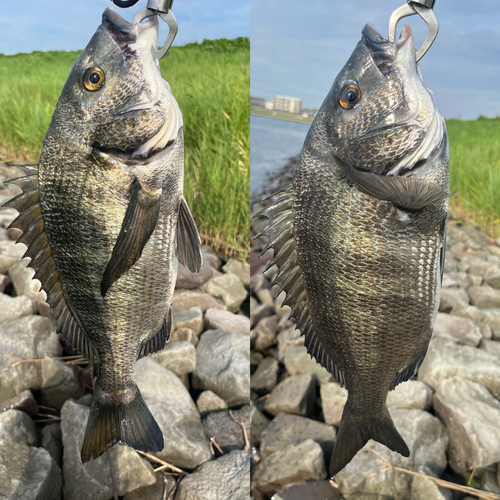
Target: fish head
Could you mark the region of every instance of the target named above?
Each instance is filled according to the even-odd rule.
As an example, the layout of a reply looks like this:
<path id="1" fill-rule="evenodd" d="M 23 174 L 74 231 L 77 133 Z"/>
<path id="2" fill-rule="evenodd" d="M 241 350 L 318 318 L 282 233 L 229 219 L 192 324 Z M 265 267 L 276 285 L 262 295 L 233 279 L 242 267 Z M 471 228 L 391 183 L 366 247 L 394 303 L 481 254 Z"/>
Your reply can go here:
<path id="1" fill-rule="evenodd" d="M 59 138 L 66 138 L 73 143 L 83 144 L 125 159 L 145 159 L 163 149 L 175 140 L 182 126 L 182 115 L 168 84 L 161 76 L 159 62 L 152 54 L 152 47 L 156 47 L 158 36 L 158 20 L 154 15 L 144 24 L 130 24 L 111 8 L 107 8 L 103 14 L 102 23 L 74 65 L 62 92 L 53 121 L 59 132 Z"/>
<path id="2" fill-rule="evenodd" d="M 348 61 L 336 79 L 317 116 L 326 132 L 332 153 L 350 165 L 384 174 L 421 144 L 431 125 L 435 109 L 431 95 L 424 85 L 416 58 L 416 52 L 410 25 L 405 26 L 398 41 L 394 43 L 382 37 L 371 24 L 367 24 L 362 31 L 362 37 Z"/>

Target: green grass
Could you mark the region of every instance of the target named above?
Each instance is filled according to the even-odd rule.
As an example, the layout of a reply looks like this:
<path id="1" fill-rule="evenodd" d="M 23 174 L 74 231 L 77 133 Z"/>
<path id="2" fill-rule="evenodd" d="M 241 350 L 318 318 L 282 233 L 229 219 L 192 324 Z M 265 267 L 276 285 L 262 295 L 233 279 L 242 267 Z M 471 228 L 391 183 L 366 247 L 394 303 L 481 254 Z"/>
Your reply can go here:
<path id="1" fill-rule="evenodd" d="M 500 119 L 482 119 L 471 121 L 464 121 L 452 119 L 447 121 L 447 126 L 450 144 L 450 188 L 452 192 L 458 190 L 457 196 L 451 198 L 451 209 L 457 216 L 474 221 L 484 232 L 497 239 L 500 234 Z"/>
<path id="2" fill-rule="evenodd" d="M 265 109 L 252 107 L 251 109 L 251 113 L 257 115 L 279 119 L 290 121 L 295 121 L 307 123 L 312 123 L 314 117 L 307 117 L 305 118 L 300 115 L 276 111 L 266 110 Z"/>
<path id="3" fill-rule="evenodd" d="M 162 75 L 169 83 L 183 113 L 185 144 L 185 195 L 198 225 L 203 241 L 227 255 L 247 259 L 249 251 L 249 160 L 250 137 L 249 116 L 249 38 L 206 40 L 201 44 L 195 43 L 180 47 L 172 47 L 161 62 Z M 37 163 L 49 123 L 67 76 L 80 52 L 34 52 L 9 56 L 0 55 L 0 154 L 6 159 L 17 159 Z"/>

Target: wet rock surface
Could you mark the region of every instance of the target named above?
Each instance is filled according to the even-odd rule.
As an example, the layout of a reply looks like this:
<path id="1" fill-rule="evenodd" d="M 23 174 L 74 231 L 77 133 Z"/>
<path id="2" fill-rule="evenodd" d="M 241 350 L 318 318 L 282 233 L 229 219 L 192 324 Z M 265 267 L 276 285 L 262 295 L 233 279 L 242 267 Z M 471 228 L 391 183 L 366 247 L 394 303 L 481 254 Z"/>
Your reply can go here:
<path id="1" fill-rule="evenodd" d="M 164 433 L 165 449 L 154 458 L 142 456 L 129 447 L 119 444 L 112 447 L 99 458 L 82 465 L 80 451 L 88 415 L 94 375 L 93 366 L 62 344 L 49 318 L 44 291 L 40 291 L 40 283 L 31 279 L 34 271 L 21 259 L 27 247 L 14 244 L 5 228 L 18 215 L 14 209 L 0 209 L 0 497 L 16 499 L 112 499 L 114 494 L 123 500 L 173 498 L 248 498 L 250 460 L 241 426 L 229 419 L 236 427 L 232 430 L 221 425 L 217 437 L 222 443 L 237 430 L 240 436 L 232 452 L 223 454 L 211 447 L 201 420 L 215 411 L 231 409 L 250 436 L 249 377 L 249 321 L 246 267 L 236 261 L 226 262 L 207 246 L 203 246 L 204 265 L 199 276 L 180 266 L 177 287 L 173 299 L 173 332 L 164 350 L 137 362 L 136 378 L 144 398 Z M 201 359 L 223 371 L 217 379 L 217 387 L 223 386 L 223 398 L 212 392 L 194 387 L 193 381 L 199 349 L 204 350 L 211 336 L 205 316 L 229 309 L 225 302 L 231 306 L 231 316 L 213 316 L 224 322 L 225 350 L 211 350 L 209 356 Z M 0 164 L 0 181 L 19 176 L 19 170 Z M 5 200 L 19 192 L 16 187 L 0 183 L 0 199 Z M 217 289 L 217 296 L 200 288 L 216 277 L 223 278 Z M 165 460 L 183 473 L 165 467 L 154 474 L 153 469 L 162 465 Z M 2 420 L 17 415 L 6 428 Z M 244 490 L 247 496 L 230 496 Z M 210 496 L 211 491 L 219 491 L 219 496 Z"/>
<path id="2" fill-rule="evenodd" d="M 497 436 L 500 420 L 496 417 L 500 390 L 500 239 L 494 241 L 482 233 L 470 222 L 460 222 L 451 216 L 448 224 L 446 256 L 440 307 L 428 353 L 415 379 L 405 382 L 389 393 L 387 403 L 398 429 L 410 447 L 411 455 L 408 459 L 373 441 L 369 442 L 336 478 L 337 488 L 331 498 L 383 500 L 395 499 L 456 500 L 463 498 L 458 493 L 437 485 L 430 477 L 443 478 L 464 485 L 474 467 L 487 467 L 490 473 L 480 475 L 473 485 L 480 489 L 482 481 L 489 489 L 500 483 L 496 473 L 499 462 Z M 259 236 L 253 243 L 251 250 L 251 294 L 252 398 L 255 408 L 251 439 L 260 460 L 253 470 L 252 491 L 266 499 L 287 499 L 292 488 L 308 488 L 312 480 L 285 479 L 271 489 L 255 470 L 275 452 L 311 439 L 321 446 L 324 435 L 314 435 L 304 423 L 298 424 L 287 419 L 302 419 L 327 426 L 333 431 L 338 430 L 347 394 L 324 369 L 307 354 L 303 338 L 288 317 L 290 308 L 282 307 L 283 295 L 270 302 L 268 297 L 274 297 L 271 281 L 277 269 L 271 268 L 266 276 L 262 272 L 273 252 L 258 258 L 268 239 Z M 291 183 L 297 160 L 293 157 L 281 172 L 270 179 L 266 188 L 251 199 L 251 210 L 254 215 L 269 203 L 265 199 Z M 316 399 L 305 415 L 291 415 L 289 405 L 302 391 L 299 376 L 312 373 L 316 384 Z M 256 236 L 269 222 L 264 218 L 252 219 L 251 236 Z M 276 391 L 284 383 L 286 404 L 274 406 Z M 390 464 L 425 475 L 415 476 L 393 471 Z M 323 446 L 326 471 L 330 462 L 330 451 Z"/>

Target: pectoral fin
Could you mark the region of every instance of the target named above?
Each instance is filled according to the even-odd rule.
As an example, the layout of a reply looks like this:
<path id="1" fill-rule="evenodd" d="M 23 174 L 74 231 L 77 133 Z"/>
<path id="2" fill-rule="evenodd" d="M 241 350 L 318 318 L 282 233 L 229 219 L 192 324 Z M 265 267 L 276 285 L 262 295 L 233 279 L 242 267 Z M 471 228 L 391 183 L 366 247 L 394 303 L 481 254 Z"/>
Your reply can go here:
<path id="1" fill-rule="evenodd" d="M 360 170 L 345 163 L 336 156 L 335 161 L 342 169 L 346 175 L 355 185 L 360 191 L 367 195 L 377 199 L 389 201 L 402 208 L 410 210 L 419 210 L 427 206 L 435 204 L 444 200 L 451 196 L 437 185 L 412 177 L 386 176 Z"/>
<path id="2" fill-rule="evenodd" d="M 201 241 L 196 225 L 186 201 L 182 197 L 177 224 L 177 255 L 179 262 L 187 266 L 190 271 L 194 273 L 198 273 L 202 264 Z"/>
<path id="3" fill-rule="evenodd" d="M 162 190 L 152 191 L 145 191 L 139 181 L 135 180 L 133 186 L 132 194 L 125 215 L 122 226 L 113 250 L 111 258 L 104 272 L 101 284 L 101 295 L 104 297 L 111 286 L 123 274 L 131 268 L 140 257 L 143 250 L 156 226 L 160 209 Z"/>

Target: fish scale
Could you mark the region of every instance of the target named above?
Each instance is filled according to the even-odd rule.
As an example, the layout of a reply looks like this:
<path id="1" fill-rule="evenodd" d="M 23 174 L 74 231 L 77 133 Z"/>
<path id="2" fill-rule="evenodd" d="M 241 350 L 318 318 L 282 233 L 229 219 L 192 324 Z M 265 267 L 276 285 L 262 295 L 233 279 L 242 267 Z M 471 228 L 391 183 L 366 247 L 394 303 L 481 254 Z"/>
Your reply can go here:
<path id="1" fill-rule="evenodd" d="M 370 438 L 407 457 L 410 451 L 391 419 L 386 403 L 388 392 L 415 374 L 425 355 L 438 309 L 444 256 L 449 184 L 448 145 L 444 123 L 420 77 L 410 26 L 405 26 L 401 40 L 396 44 L 385 40 L 368 24 L 361 41 L 338 76 L 308 132 L 291 187 L 280 193 L 277 201 L 260 212 L 271 220 L 262 233 L 270 239 L 267 247 L 275 250 L 269 266 L 277 265 L 278 272 L 274 281 L 286 295 L 284 303 L 290 306 L 308 352 L 347 389 L 348 394 L 330 466 L 332 477 L 344 468 Z M 354 105 L 342 105 L 342 97 L 346 85 L 358 87 Z M 387 175 L 396 164 L 396 174 Z"/>

